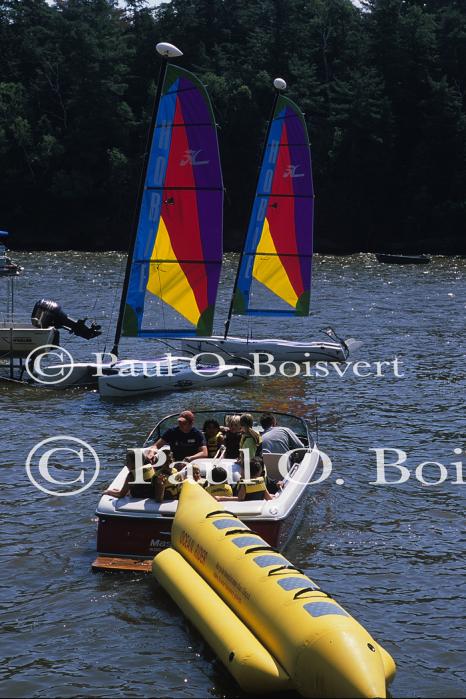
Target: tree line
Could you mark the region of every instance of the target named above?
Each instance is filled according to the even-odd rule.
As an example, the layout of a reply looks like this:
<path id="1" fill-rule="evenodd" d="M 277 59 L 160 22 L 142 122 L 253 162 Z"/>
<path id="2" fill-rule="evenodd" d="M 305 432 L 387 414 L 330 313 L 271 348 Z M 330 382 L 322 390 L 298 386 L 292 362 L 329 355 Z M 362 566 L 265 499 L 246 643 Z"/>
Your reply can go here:
<path id="1" fill-rule="evenodd" d="M 172 0 L 155 7 L 142 0 L 128 0 L 123 8 L 114 0 L 0 0 L 0 112 L 1 198 L 0 227 L 14 233 L 14 247 L 70 249 L 125 249 L 127 245 L 159 66 L 155 43 L 165 40 L 175 44 L 185 53 L 179 64 L 195 72 L 207 86 L 217 119 L 225 187 L 225 248 L 238 249 L 246 229 L 265 129 L 273 97 L 272 80 L 279 75 L 288 81 L 287 93 L 304 111 L 311 139 L 316 196 L 315 249 L 340 253 L 363 250 L 466 252 L 466 3 L 462 0 L 363 0 L 359 8 L 349 0 Z"/>

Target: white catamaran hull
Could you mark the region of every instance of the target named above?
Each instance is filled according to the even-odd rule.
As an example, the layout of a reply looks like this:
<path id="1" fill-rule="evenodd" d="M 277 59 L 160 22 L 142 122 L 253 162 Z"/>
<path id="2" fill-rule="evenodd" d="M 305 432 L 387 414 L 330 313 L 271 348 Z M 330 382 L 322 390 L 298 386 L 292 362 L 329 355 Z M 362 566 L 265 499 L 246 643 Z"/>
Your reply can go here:
<path id="1" fill-rule="evenodd" d="M 114 368 L 113 372 L 98 378 L 98 388 L 101 396 L 107 398 L 122 398 L 146 395 L 167 391 L 175 391 L 196 388 L 208 388 L 232 385 L 247 380 L 252 369 L 248 366 L 230 365 L 225 365 L 220 368 L 214 366 L 198 367 L 195 372 L 190 366 L 189 362 L 172 364 L 171 371 L 166 373 L 159 372 L 151 375 L 150 362 L 131 363 L 132 365 L 125 368 Z"/>
<path id="2" fill-rule="evenodd" d="M 5 326 L 0 328 L 0 359 L 11 358 L 26 358 L 32 351 L 37 349 L 42 346 L 52 344 L 54 341 L 56 331 L 53 327 L 41 329 L 31 327 Z"/>
<path id="3" fill-rule="evenodd" d="M 103 397 L 129 397 L 164 391 L 176 391 L 184 389 L 207 386 L 225 386 L 240 382 L 248 378 L 251 371 L 250 367 L 233 364 L 221 366 L 200 366 L 195 372 L 191 367 L 189 358 L 171 357 L 170 368 L 165 356 L 155 360 L 121 360 L 112 364 L 82 363 L 54 365 L 43 368 L 43 375 L 37 377 L 37 384 L 59 390 L 77 387 L 82 388 L 98 388 Z"/>
<path id="4" fill-rule="evenodd" d="M 352 339 L 346 340 L 345 345 L 335 342 L 299 342 L 269 339 L 251 339 L 235 337 L 228 337 L 226 340 L 219 336 L 213 336 L 209 338 L 183 339 L 181 348 L 183 352 L 202 353 L 214 353 L 226 357 L 234 357 L 246 359 L 252 361 L 252 353 L 267 353 L 273 356 L 274 361 L 294 361 L 298 362 L 311 361 L 345 361 L 349 354 L 349 349 L 354 349 L 361 344 Z"/>

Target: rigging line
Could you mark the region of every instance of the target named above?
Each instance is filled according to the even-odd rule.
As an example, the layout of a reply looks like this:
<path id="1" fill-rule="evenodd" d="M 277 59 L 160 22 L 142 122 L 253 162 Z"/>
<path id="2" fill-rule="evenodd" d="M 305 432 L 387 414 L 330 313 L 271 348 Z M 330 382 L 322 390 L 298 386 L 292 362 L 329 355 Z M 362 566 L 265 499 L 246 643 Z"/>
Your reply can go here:
<path id="1" fill-rule="evenodd" d="M 178 350 L 174 345 L 169 343 L 168 341 L 161 338 L 155 338 L 157 342 L 158 342 L 163 345 L 176 352 L 178 352 Z M 189 351 L 186 351 L 187 354 L 195 354 Z"/>
<path id="2" fill-rule="evenodd" d="M 99 297 L 100 292 L 98 291 L 95 295 L 95 299 L 94 304 L 92 308 L 91 313 L 94 313 Z M 95 318 L 94 316 L 94 320 L 96 320 Z"/>
<path id="3" fill-rule="evenodd" d="M 107 345 L 109 340 L 109 336 L 111 328 L 114 315 L 117 296 L 117 285 L 113 285 L 113 299 L 106 333 L 105 337 L 104 348 L 104 354 L 106 351 Z M 124 260 L 124 255 L 122 255 L 119 263 L 117 266 L 117 277 L 120 279 Z"/>
<path id="4" fill-rule="evenodd" d="M 315 428 L 316 432 L 315 443 L 318 448 L 319 436 L 319 431 L 318 414 L 317 391 L 317 380 L 318 376 L 316 371 L 315 373 L 315 377 L 316 381 L 315 382 L 314 395 L 315 417 Z"/>
<path id="5" fill-rule="evenodd" d="M 165 314 L 165 307 L 164 309 L 165 304 L 162 298 L 160 297 L 159 296 L 161 303 L 162 325 L 164 330 L 166 331 Z M 159 283 L 159 287 L 162 293 L 162 280 L 160 271 L 160 267 L 161 266 L 157 267 L 157 271 Z"/>
<path id="6" fill-rule="evenodd" d="M 245 246 L 248 239 L 248 232 L 247 230 L 243 238 L 234 284 L 232 292 L 228 314 L 224 327 L 224 340 L 228 336 L 231 319 L 233 315 L 235 297 L 240 277 Z M 260 167 L 256 177 L 255 192 L 258 190 L 260 179 L 260 175 L 264 161 L 265 150 L 265 146 L 268 142 L 279 97 L 279 92 L 276 90 L 271 111 L 269 120 L 267 126 L 264 144 L 262 148 L 260 163 Z M 254 209 L 255 195 L 252 201 L 250 219 Z"/>
<path id="7" fill-rule="evenodd" d="M 113 319 L 117 297 L 117 285 L 113 285 L 113 300 L 110 314 L 109 321 L 105 338 L 104 349 L 104 353 L 106 352 L 106 348 L 108 343 L 110 331 Z M 125 261 L 125 256 L 121 254 L 121 258 L 119 263 L 118 268 L 117 274 L 119 279 L 121 277 L 123 265 Z"/>

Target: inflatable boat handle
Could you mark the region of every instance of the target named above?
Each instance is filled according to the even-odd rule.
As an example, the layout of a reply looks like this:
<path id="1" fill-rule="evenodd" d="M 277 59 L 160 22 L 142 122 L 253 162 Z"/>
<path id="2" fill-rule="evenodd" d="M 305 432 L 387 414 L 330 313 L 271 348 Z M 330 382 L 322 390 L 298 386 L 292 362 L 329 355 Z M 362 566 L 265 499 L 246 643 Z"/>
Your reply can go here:
<path id="1" fill-rule="evenodd" d="M 276 568 L 271 569 L 268 573 L 268 576 L 272 576 L 279 573 L 280 572 L 287 572 L 291 570 L 295 571 L 303 575 L 304 575 L 304 572 L 300 569 L 290 564 L 291 565 L 283 565 Z"/>
<path id="2" fill-rule="evenodd" d="M 268 545 L 261 545 L 259 546 L 251 547 L 245 551 L 245 554 L 256 553 L 254 552 L 265 551 L 270 551 L 275 553 L 279 553 L 278 549 L 270 546 Z"/>
<path id="3" fill-rule="evenodd" d="M 225 536 L 228 536 L 238 534 L 244 534 L 245 532 L 245 528 L 234 528 L 236 529 L 232 529 L 225 532 Z M 250 530 L 251 533 L 259 536 L 257 533 L 252 530 Z M 248 534 L 249 534 L 249 530 L 246 530 Z"/>
<path id="4" fill-rule="evenodd" d="M 331 595 L 323 590 L 319 588 L 318 589 L 311 587 L 306 587 L 297 591 L 295 594 L 293 598 L 294 600 L 299 599 L 301 595 L 306 593 L 313 592 L 317 592 L 321 593 L 326 597 L 332 599 Z"/>
<path id="5" fill-rule="evenodd" d="M 238 517 L 237 515 L 229 511 L 225 510 L 217 510 L 211 512 L 206 515 L 206 519 L 210 518 L 216 515 L 221 515 L 225 516 L 226 514 L 237 519 Z"/>

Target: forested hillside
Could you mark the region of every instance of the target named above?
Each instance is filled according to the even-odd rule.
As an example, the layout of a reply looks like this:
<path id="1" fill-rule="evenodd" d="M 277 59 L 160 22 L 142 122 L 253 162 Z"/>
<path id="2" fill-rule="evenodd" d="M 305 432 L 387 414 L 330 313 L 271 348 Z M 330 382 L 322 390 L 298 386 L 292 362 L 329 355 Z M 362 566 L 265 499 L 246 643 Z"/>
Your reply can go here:
<path id="1" fill-rule="evenodd" d="M 466 2 L 462 0 L 367 0 L 361 10 L 347 0 L 172 0 L 153 9 L 142 0 L 129 0 L 124 10 L 111 0 L 0 0 L 0 114 L 1 194 L 0 227 L 13 233 L 13 246 L 35 248 L 125 249 L 127 244 L 158 70 L 157 41 L 174 42 L 184 53 L 178 64 L 196 72 L 207 85 L 217 117 L 225 185 L 225 248 L 236 249 L 244 236 L 267 119 L 273 97 L 272 79 L 279 76 L 288 80 L 288 93 L 304 110 L 312 144 L 316 200 L 315 249 L 331 252 L 384 249 L 441 252 L 466 252 Z"/>

